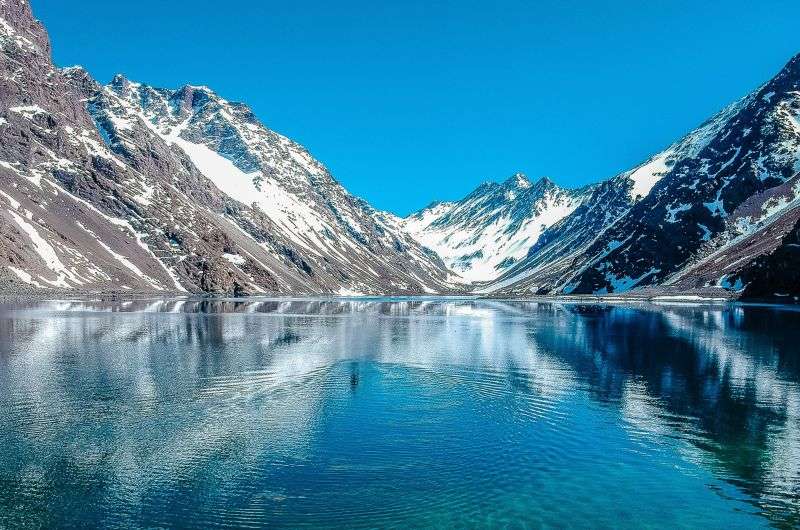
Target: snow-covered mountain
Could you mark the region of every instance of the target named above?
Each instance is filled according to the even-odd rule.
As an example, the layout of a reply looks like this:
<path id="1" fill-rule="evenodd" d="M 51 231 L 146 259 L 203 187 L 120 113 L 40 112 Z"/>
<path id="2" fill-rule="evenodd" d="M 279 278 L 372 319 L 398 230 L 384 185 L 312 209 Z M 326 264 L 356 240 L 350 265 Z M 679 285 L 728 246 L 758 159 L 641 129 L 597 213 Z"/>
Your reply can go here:
<path id="1" fill-rule="evenodd" d="M 647 163 L 600 185 L 581 207 L 543 234 L 526 259 L 482 290 L 497 293 L 620 293 L 639 287 L 656 286 L 677 290 L 718 288 L 747 294 L 745 277 L 754 277 L 753 266 L 764 269 L 771 260 L 759 258 L 773 253 L 795 224 L 800 188 L 794 182 L 800 163 L 800 55 L 791 60 L 776 77 L 746 97 L 732 105 Z"/>
<path id="2" fill-rule="evenodd" d="M 493 182 L 484 183 L 460 201 L 435 203 L 403 219 L 402 224 L 420 243 L 437 252 L 448 266 L 468 282 L 492 281 L 524 257 L 546 229 L 573 212 L 591 192 L 591 188 L 574 191 L 560 188 L 546 177 L 533 183 L 523 174 L 517 174 L 500 184 Z"/>
<path id="3" fill-rule="evenodd" d="M 245 105 L 226 101 L 205 87 L 186 86 L 178 90 L 155 89 L 117 76 L 109 86 L 100 86 L 82 68 L 57 69 L 52 65 L 46 30 L 33 18 L 27 1 L 0 0 L 0 44 L 2 48 L 0 90 L 0 249 L 0 282 L 6 291 L 67 289 L 244 293 L 420 293 L 449 290 L 448 273 L 440 259 L 360 199 L 349 194 L 304 148 L 262 125 Z"/>
<path id="4" fill-rule="evenodd" d="M 629 213 L 634 206 L 649 196 L 654 187 L 681 161 L 695 157 L 737 112 L 743 102 L 732 105 L 682 139 L 638 166 L 606 181 L 577 190 L 564 190 L 545 177 L 534 185 L 522 175 L 516 175 L 502 184 L 484 184 L 462 201 L 451 203 L 436 203 L 406 219 L 403 224 L 420 242 L 439 253 L 447 265 L 475 283 L 471 289 L 479 293 L 543 294 L 561 292 L 569 287 L 569 281 L 594 258 L 586 251 L 607 230 Z"/>
<path id="5" fill-rule="evenodd" d="M 118 76 L 103 87 L 80 67 L 59 70 L 52 64 L 47 32 L 32 16 L 27 0 L 0 0 L 0 292 L 107 291 L 318 294 L 399 294 L 472 292 L 499 295 L 618 293 L 646 287 L 679 292 L 715 290 L 753 299 L 800 300 L 800 60 L 798 54 L 777 76 L 643 164 L 603 182 L 577 190 L 562 189 L 547 178 L 533 183 L 519 173 L 502 183 L 485 183 L 461 201 L 436 203 L 404 219 L 377 210 L 347 192 L 306 149 L 263 125 L 246 105 L 225 100 L 207 87 L 188 85 L 176 90 L 156 88 Z"/>

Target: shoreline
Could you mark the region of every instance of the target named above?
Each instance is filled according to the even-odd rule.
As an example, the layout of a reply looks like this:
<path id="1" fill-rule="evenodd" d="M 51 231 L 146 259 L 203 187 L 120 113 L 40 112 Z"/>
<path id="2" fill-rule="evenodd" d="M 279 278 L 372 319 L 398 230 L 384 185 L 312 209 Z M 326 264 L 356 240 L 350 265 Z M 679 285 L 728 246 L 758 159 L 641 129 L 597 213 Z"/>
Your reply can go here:
<path id="1" fill-rule="evenodd" d="M 106 292 L 64 291 L 42 292 L 19 293 L 0 292 L 0 303 L 59 301 L 92 301 L 117 302 L 166 299 L 243 301 L 270 300 L 363 300 L 386 299 L 413 300 L 440 300 L 444 301 L 471 300 L 507 302 L 536 302 L 601 305 L 631 304 L 680 305 L 727 305 L 793 307 L 800 307 L 800 302 L 792 299 L 773 298 L 767 299 L 740 299 L 728 292 L 726 297 L 718 292 L 675 294 L 648 291 L 619 294 L 585 295 L 490 296 L 478 294 L 368 294 L 356 296 L 345 296 L 334 294 L 301 294 L 269 293 L 237 297 L 223 294 L 152 291 L 124 292 L 112 291 Z"/>

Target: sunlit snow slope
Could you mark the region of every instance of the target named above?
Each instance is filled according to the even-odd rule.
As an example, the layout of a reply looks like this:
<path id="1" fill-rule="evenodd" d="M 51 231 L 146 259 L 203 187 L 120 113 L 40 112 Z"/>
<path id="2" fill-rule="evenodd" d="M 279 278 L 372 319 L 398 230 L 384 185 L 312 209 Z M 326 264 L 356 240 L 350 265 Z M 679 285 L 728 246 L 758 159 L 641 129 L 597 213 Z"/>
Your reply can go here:
<path id="1" fill-rule="evenodd" d="M 403 226 L 421 243 L 437 252 L 447 265 L 467 281 L 476 282 L 494 279 L 527 255 L 528 251 L 547 228 L 570 214 L 581 204 L 587 190 L 576 191 L 561 189 L 546 177 L 532 184 L 524 175 L 516 174 L 501 184 L 491 182 L 482 185 L 462 200 L 455 202 L 435 203 L 403 220 Z"/>

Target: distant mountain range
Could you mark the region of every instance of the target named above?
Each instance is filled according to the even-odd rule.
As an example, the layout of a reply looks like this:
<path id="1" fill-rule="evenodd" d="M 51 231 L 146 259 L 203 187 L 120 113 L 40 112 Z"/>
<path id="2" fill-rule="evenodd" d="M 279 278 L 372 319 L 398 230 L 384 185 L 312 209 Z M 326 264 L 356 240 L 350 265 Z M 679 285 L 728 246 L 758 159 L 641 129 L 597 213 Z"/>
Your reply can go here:
<path id="1" fill-rule="evenodd" d="M 484 183 L 461 201 L 436 203 L 403 219 L 378 210 L 347 192 L 305 148 L 265 127 L 246 105 L 224 100 L 208 88 L 188 85 L 176 90 L 159 89 L 118 76 L 104 87 L 80 67 L 60 69 L 53 65 L 46 30 L 34 19 L 27 0 L 0 0 L 0 139 L 0 293 L 115 292 L 178 292 L 232 294 L 431 294 L 478 293 L 504 296 L 619 293 L 645 289 L 660 293 L 713 294 L 763 300 L 797 302 L 800 291 L 800 56 L 793 58 L 776 77 L 642 165 L 606 181 L 576 190 L 563 189 L 547 178 L 533 182 L 520 173 L 501 183 Z"/>
<path id="2" fill-rule="evenodd" d="M 569 215 L 590 196 L 591 188 L 575 191 L 562 189 L 545 177 L 534 184 L 520 173 L 499 184 L 492 182 L 483 184 L 462 200 L 455 202 L 435 203 L 403 220 L 402 226 L 421 243 L 439 254 L 447 266 L 467 280 L 475 282 L 493 280 L 514 266 L 517 262 L 526 257 L 528 251 L 546 229 Z"/>

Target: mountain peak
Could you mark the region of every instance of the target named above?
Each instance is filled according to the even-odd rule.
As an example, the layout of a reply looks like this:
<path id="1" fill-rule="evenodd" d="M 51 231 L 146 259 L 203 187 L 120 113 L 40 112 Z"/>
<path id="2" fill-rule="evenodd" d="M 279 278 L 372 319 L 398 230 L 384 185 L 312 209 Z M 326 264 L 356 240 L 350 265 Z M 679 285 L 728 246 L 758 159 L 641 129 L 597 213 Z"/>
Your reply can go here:
<path id="1" fill-rule="evenodd" d="M 203 85 L 186 84 L 176 91 L 179 93 L 187 95 L 193 95 L 197 93 L 202 94 L 207 97 L 217 97 L 217 95 L 210 87 Z"/>
<path id="2" fill-rule="evenodd" d="M 546 176 L 543 177 L 542 177 L 535 183 L 535 187 L 542 188 L 557 187 L 556 183 Z"/>
<path id="3" fill-rule="evenodd" d="M 87 70 L 81 65 L 72 65 L 74 66 L 64 67 L 62 70 L 63 73 L 67 75 L 77 75 L 79 76 L 88 75 Z"/>
<path id="4" fill-rule="evenodd" d="M 61 73 L 68 79 L 74 81 L 81 81 L 79 82 L 88 81 L 94 83 L 94 79 L 91 75 L 83 66 L 79 65 L 75 65 L 67 67 L 61 69 Z"/>
<path id="5" fill-rule="evenodd" d="M 85 96 L 96 91 L 98 88 L 98 84 L 87 70 L 83 66 L 76 65 L 61 69 L 62 74 L 73 87 L 77 88 L 79 92 Z"/>
<path id="6" fill-rule="evenodd" d="M 525 189 L 530 188 L 532 185 L 531 181 L 527 178 L 528 177 L 519 171 L 502 183 L 503 186 L 508 188 Z"/>
<path id="7" fill-rule="evenodd" d="M 121 73 L 115 74 L 110 83 L 112 87 L 120 89 L 124 88 L 130 84 L 130 80 L 129 80 Z"/>

